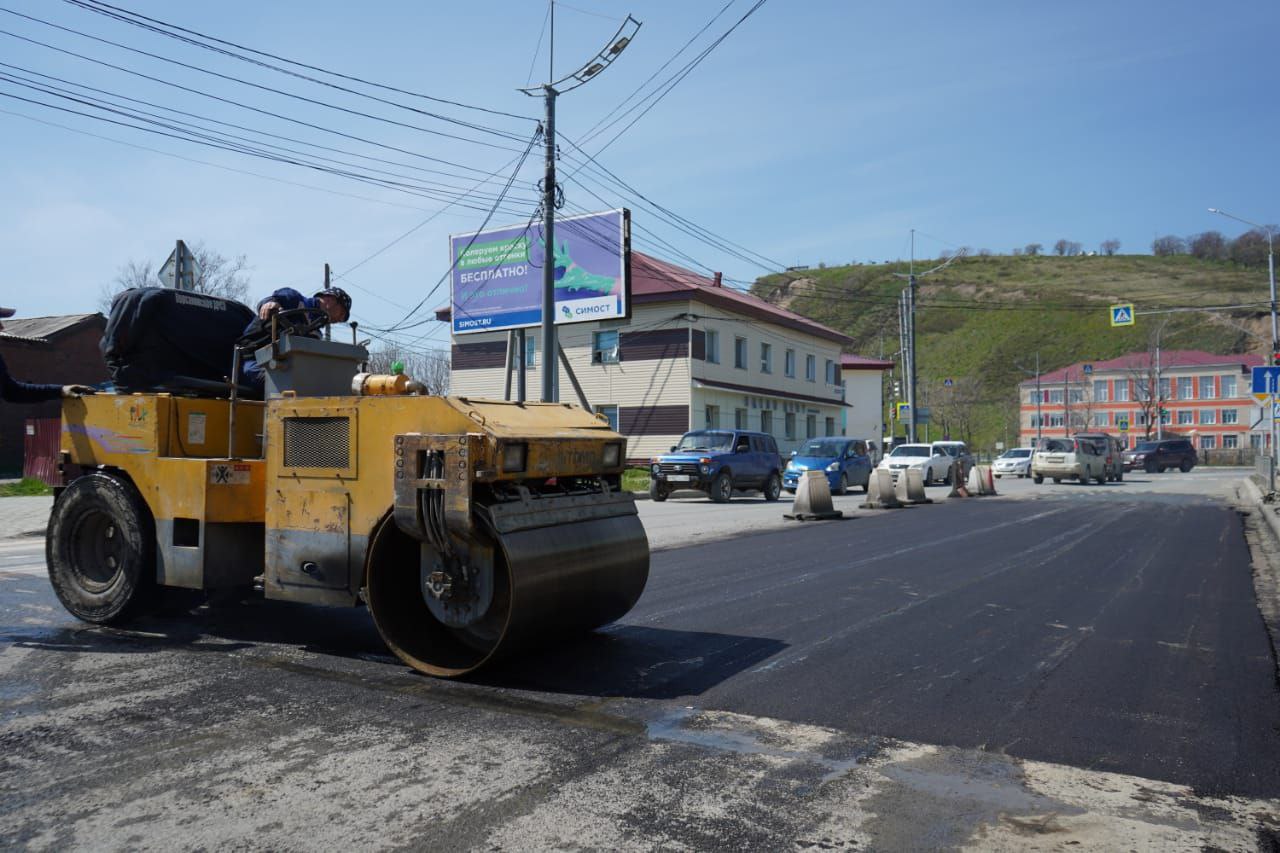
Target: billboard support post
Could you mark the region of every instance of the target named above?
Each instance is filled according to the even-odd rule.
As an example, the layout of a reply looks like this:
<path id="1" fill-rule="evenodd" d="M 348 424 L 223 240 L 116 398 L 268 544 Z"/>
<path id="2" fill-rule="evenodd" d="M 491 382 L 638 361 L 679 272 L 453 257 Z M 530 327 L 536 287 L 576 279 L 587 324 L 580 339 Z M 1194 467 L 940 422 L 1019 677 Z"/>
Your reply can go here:
<path id="1" fill-rule="evenodd" d="M 543 181 L 544 247 L 542 308 L 541 314 L 542 334 L 542 383 L 541 400 L 545 403 L 557 402 L 556 381 L 558 370 L 557 358 L 558 346 L 555 311 L 555 237 L 556 183 L 555 102 L 557 91 L 550 83 L 544 87 L 546 112 L 544 128 L 545 150 L 545 172 Z"/>

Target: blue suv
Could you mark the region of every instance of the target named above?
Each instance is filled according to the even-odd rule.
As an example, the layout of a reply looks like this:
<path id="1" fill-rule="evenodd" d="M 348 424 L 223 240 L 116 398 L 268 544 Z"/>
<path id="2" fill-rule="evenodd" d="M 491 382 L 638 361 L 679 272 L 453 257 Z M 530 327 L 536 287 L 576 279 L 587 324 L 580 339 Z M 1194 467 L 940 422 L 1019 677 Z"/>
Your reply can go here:
<path id="1" fill-rule="evenodd" d="M 860 486 L 866 493 L 872 466 L 864 441 L 842 437 L 811 438 L 799 450 L 794 452 L 784 471 L 783 484 L 788 491 L 794 493 L 803 474 L 810 470 L 824 471 L 832 494 L 845 495 L 851 486 Z"/>
<path id="2" fill-rule="evenodd" d="M 770 434 L 741 430 L 706 429 L 687 432 L 670 453 L 655 457 L 651 463 L 650 495 L 656 501 L 664 501 L 673 490 L 692 489 L 707 492 L 713 501 L 722 503 L 731 500 L 734 489 L 759 489 L 767 501 L 777 501 L 782 491 L 781 460 L 774 438 Z"/>

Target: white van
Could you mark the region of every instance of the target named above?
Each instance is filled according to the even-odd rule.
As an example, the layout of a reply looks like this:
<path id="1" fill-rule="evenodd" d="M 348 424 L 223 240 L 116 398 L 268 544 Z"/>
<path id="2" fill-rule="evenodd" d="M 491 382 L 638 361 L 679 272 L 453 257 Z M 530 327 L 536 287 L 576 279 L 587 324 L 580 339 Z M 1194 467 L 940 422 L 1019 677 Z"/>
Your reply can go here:
<path id="1" fill-rule="evenodd" d="M 1060 483 L 1065 479 L 1074 479 L 1085 485 L 1093 481 L 1103 485 L 1107 479 L 1105 446 L 1100 439 L 1078 438 L 1050 438 L 1041 440 L 1032 457 L 1031 472 L 1034 483 L 1041 484 L 1047 476 L 1056 483 Z"/>

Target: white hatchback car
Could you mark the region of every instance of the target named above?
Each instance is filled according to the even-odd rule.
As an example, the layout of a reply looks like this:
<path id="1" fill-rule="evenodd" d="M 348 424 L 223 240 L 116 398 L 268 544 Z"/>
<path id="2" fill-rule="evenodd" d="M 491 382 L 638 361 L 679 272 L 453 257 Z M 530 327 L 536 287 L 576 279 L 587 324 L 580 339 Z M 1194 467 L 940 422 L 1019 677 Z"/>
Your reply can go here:
<path id="1" fill-rule="evenodd" d="M 1006 474 L 1023 478 L 1030 476 L 1032 456 L 1035 449 L 1028 447 L 1010 449 L 994 460 L 992 467 L 994 476 L 998 478 Z"/>
<path id="2" fill-rule="evenodd" d="M 877 468 L 891 471 L 895 483 L 902 470 L 909 468 L 921 469 L 925 485 L 937 481 L 945 481 L 948 477 L 952 458 L 944 452 L 940 451 L 930 444 L 901 444 L 894 447 L 890 453 L 880 462 Z"/>

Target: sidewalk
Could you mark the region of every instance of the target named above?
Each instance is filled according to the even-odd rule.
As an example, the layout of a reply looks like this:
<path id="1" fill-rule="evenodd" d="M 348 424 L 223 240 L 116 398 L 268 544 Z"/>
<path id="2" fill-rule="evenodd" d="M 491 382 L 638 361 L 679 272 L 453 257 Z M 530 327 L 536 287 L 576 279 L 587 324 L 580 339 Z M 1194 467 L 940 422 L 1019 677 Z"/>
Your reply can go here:
<path id="1" fill-rule="evenodd" d="M 23 536 L 44 536 L 53 500 L 53 496 L 0 497 L 0 540 Z"/>

